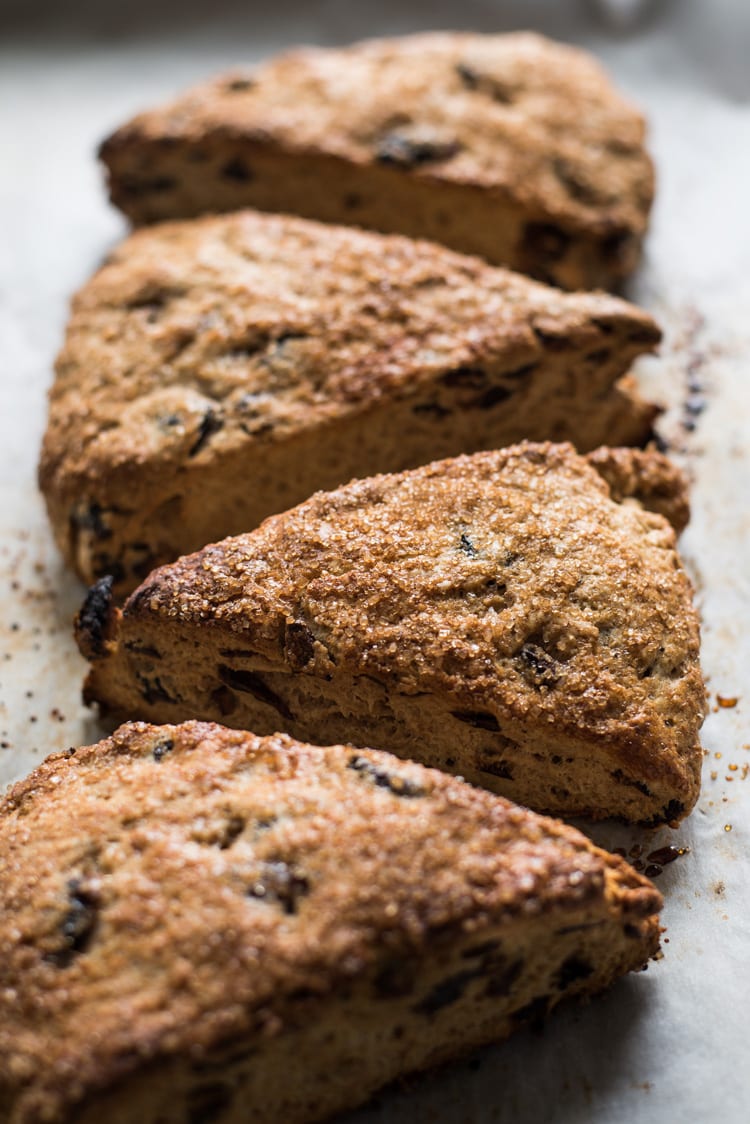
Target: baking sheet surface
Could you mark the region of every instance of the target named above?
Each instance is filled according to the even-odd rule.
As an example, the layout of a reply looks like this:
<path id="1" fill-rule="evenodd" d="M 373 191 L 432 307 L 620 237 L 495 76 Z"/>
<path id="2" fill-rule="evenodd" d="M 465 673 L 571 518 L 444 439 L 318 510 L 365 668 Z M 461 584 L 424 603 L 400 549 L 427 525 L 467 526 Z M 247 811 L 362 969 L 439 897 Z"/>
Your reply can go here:
<path id="1" fill-rule="evenodd" d="M 349 1119 L 365 1124 L 422 1120 L 443 1124 L 502 1122 L 629 1124 L 673 1124 L 676 1120 L 745 1124 L 750 1116 L 750 859 L 750 401 L 750 81 L 741 44 L 750 45 L 750 5 L 653 2 L 642 27 L 612 34 L 586 4 L 376 3 L 277 4 L 274 11 L 258 12 L 253 4 L 149 5 L 136 0 L 130 6 L 10 4 L 0 8 L 0 514 L 0 785 L 22 776 L 51 750 L 98 739 L 101 729 L 79 701 L 83 664 L 72 643 L 70 625 L 84 589 L 60 567 L 34 480 L 51 366 L 62 333 L 69 297 L 124 231 L 123 221 L 108 207 L 93 153 L 100 138 L 134 111 L 226 66 L 249 61 L 296 42 L 344 42 L 359 36 L 455 25 L 493 31 L 530 24 L 593 48 L 649 115 L 659 194 L 645 260 L 628 294 L 653 312 L 667 331 L 662 355 L 642 362 L 638 372 L 648 393 L 669 405 L 662 431 L 693 480 L 693 520 L 681 543 L 703 615 L 703 661 L 710 693 L 702 795 L 694 814 L 676 831 L 643 832 L 607 824 L 588 830 L 604 845 L 643 848 L 643 855 L 668 842 L 690 849 L 657 880 L 666 897 L 664 958 L 589 1005 L 558 1011 L 541 1035 L 529 1032 L 387 1094 Z"/>

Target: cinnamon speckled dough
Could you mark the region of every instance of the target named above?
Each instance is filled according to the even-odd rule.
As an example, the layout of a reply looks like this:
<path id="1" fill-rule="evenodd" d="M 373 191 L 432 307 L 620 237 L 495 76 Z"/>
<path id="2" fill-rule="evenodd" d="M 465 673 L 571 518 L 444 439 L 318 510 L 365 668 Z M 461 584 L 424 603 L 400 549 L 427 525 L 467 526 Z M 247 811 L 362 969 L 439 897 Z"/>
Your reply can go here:
<path id="1" fill-rule="evenodd" d="M 254 533 L 222 541 L 156 572 L 116 611 L 106 581 L 94 587 L 78 621 L 79 644 L 92 663 L 85 696 L 119 715 L 171 722 L 189 717 L 224 719 L 228 725 L 265 732 L 281 729 L 311 740 L 373 745 L 452 771 L 538 810 L 625 818 L 639 823 L 676 822 L 692 808 L 698 795 L 701 758 L 698 736 L 706 700 L 698 662 L 699 636 L 690 583 L 676 553 L 674 531 L 664 517 L 641 507 L 638 484 L 678 519 L 685 518 L 676 472 L 658 452 L 605 451 L 581 458 L 569 445 L 525 445 L 440 462 L 406 473 L 358 481 L 268 520 Z M 614 479 L 619 490 L 613 498 L 605 477 Z"/>
<path id="2" fill-rule="evenodd" d="M 648 438 L 655 410 L 636 395 L 625 373 L 635 357 L 654 348 L 660 334 L 650 315 L 603 294 L 567 295 L 430 244 L 251 212 L 150 228 L 125 241 L 75 299 L 52 391 L 40 476 L 55 533 L 66 558 L 87 582 L 111 573 L 120 591 L 133 588 L 154 566 L 228 535 L 250 530 L 268 516 L 304 500 L 313 492 L 381 471 L 396 471 L 444 456 L 507 444 L 524 437 L 572 439 L 584 451 L 602 443 L 639 444 Z"/>
<path id="3" fill-rule="evenodd" d="M 6 1124 L 180 1124 L 201 1119 L 231 1124 L 304 1124 L 358 1103 L 398 1075 L 449 1059 L 550 1010 L 562 997 L 598 991 L 624 972 L 641 967 L 658 948 L 660 893 L 625 861 L 595 848 L 583 835 L 432 770 L 381 753 L 338 746 L 317 749 L 282 736 L 267 738 L 189 722 L 176 728 L 129 724 L 98 745 L 54 755 L 0 802 L 0 1119 Z"/>
<path id="4" fill-rule="evenodd" d="M 139 115 L 114 133 L 102 146 L 113 201 L 137 223 L 251 206 L 433 239 L 462 252 L 474 253 L 568 288 L 611 287 L 637 264 L 653 195 L 653 167 L 644 147 L 644 122 L 639 112 L 615 91 L 598 63 L 586 52 L 527 33 L 503 35 L 434 33 L 360 43 L 344 49 L 307 49 L 290 52 L 245 73 L 233 73 L 188 91 L 172 103 Z"/>

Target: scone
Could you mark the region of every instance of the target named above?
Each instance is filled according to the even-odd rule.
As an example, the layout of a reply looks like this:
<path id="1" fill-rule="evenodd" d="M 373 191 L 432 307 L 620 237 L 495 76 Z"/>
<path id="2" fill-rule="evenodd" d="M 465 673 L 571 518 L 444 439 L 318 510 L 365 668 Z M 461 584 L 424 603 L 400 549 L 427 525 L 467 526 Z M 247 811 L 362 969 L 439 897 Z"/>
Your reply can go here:
<path id="1" fill-rule="evenodd" d="M 232 73 L 193 89 L 166 106 L 140 114 L 109 137 L 101 147 L 113 202 L 137 223 L 252 207 L 431 239 L 568 288 L 612 287 L 633 270 L 638 260 L 654 191 L 653 165 L 645 149 L 643 116 L 616 92 L 598 63 L 586 52 L 531 34 L 485 35 L 450 32 L 359 43 L 344 49 L 308 49 L 292 51 L 244 73 Z"/>
<path id="2" fill-rule="evenodd" d="M 596 848 L 582 834 L 431 770 L 374 751 L 304 745 L 283 736 L 267 738 L 189 722 L 176 728 L 129 724 L 98 745 L 53 755 L 0 803 L 0 1120 L 5 1124 L 102 1124 L 304 1124 L 354 1105 L 397 1076 L 450 1059 L 546 1013 L 563 998 L 598 991 L 629 970 L 641 968 L 658 947 L 660 894 L 624 860 Z"/>
<path id="3" fill-rule="evenodd" d="M 698 795 L 701 754 L 698 735 L 704 711 L 697 617 L 670 523 L 638 502 L 638 480 L 645 478 L 644 498 L 684 519 L 677 475 L 660 454 L 623 451 L 580 458 L 570 446 L 526 444 L 353 483 L 268 520 L 254 533 L 223 541 L 157 571 L 117 610 L 106 578 L 92 588 L 77 624 L 80 649 L 93 662 L 84 695 L 116 715 L 164 722 L 203 717 L 265 734 L 279 729 L 311 741 L 372 745 L 453 772 L 539 811 L 619 817 L 644 823 L 676 822 L 691 809 Z"/>
<path id="4" fill-rule="evenodd" d="M 144 229 L 123 243 L 75 299 L 64 347 L 59 357 L 39 475 L 57 539 L 66 559 L 87 582 L 111 573 L 119 591 L 133 588 L 154 566 L 228 535 L 251 530 L 266 517 L 358 476 L 408 468 L 447 455 L 500 446 L 524 437 L 569 439 L 585 450 L 602 443 L 637 444 L 647 439 L 656 410 L 636 396 L 625 373 L 635 357 L 654 348 L 660 335 L 651 317 L 625 302 L 599 294 L 566 295 L 437 246 L 282 217 L 249 212 Z"/>

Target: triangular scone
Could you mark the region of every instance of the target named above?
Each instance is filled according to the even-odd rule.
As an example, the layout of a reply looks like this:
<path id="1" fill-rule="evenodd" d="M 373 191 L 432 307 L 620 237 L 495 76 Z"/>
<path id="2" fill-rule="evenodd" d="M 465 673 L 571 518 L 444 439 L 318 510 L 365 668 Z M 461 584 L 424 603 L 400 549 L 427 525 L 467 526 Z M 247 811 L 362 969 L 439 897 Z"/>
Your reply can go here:
<path id="1" fill-rule="evenodd" d="M 94 586 L 78 620 L 79 645 L 93 662 L 85 695 L 118 715 L 161 721 L 207 718 L 263 733 L 281 729 L 308 740 L 373 745 L 461 775 L 538 810 L 649 822 L 677 821 L 697 799 L 701 758 L 698 736 L 704 709 L 697 618 L 670 524 L 632 499 L 613 500 L 596 463 L 621 486 L 628 476 L 637 495 L 640 476 L 653 498 L 660 469 L 664 480 L 659 502 L 678 512 L 678 476 L 659 453 L 601 452 L 583 459 L 568 446 L 526 444 L 353 483 L 269 520 L 254 533 L 223 541 L 155 572 L 119 610 L 114 609 L 107 580 Z"/>
<path id="2" fill-rule="evenodd" d="M 453 772 L 544 812 L 624 817 L 636 822 L 676 822 L 696 804 L 702 753 L 697 740 L 705 707 L 692 589 L 675 550 L 675 535 L 666 519 L 641 505 L 658 506 L 680 527 L 686 520 L 683 478 L 660 453 L 610 449 L 579 457 L 569 445 L 525 445 L 436 463 L 414 471 L 355 482 L 268 520 L 256 532 L 224 541 L 154 572 L 120 610 L 113 606 L 107 578 L 93 587 L 78 619 L 79 644 L 93 664 L 84 693 L 117 715 L 171 722 L 189 717 L 211 718 L 266 734 L 278 729 L 319 742 L 339 741 L 381 747 Z"/>
<path id="3" fill-rule="evenodd" d="M 305 500 L 313 491 L 379 472 L 398 471 L 445 456 L 504 445 L 523 438 L 572 440 L 583 452 L 601 443 L 639 445 L 647 439 L 656 410 L 637 396 L 626 373 L 635 356 L 654 349 L 660 334 L 650 315 L 605 294 L 564 294 L 433 245 L 292 219 L 249 212 L 144 230 L 125 241 L 75 299 L 52 395 L 39 476 L 57 538 L 66 559 L 87 582 L 112 573 L 119 591 L 132 589 L 154 566 L 228 535 L 249 531 L 267 517 Z"/>
<path id="4" fill-rule="evenodd" d="M 586 52 L 531 34 L 485 35 L 450 32 L 364 42 L 342 49 L 297 50 L 271 60 L 249 72 L 229 74 L 189 91 L 170 104 L 137 116 L 106 140 L 100 151 L 108 170 L 112 201 L 137 223 L 254 206 L 431 239 L 570 288 L 609 286 L 623 279 L 637 263 L 653 196 L 653 168 L 644 146 L 643 116 L 615 91 L 598 62 Z"/>
<path id="5" fill-rule="evenodd" d="M 401 1074 L 442 1062 L 542 1015 L 566 996 L 598 991 L 626 971 L 640 968 L 658 948 L 660 894 L 625 861 L 593 846 L 583 835 L 450 777 L 383 753 L 340 746 L 317 748 L 280 736 L 268 738 L 189 722 L 182 726 L 126 725 L 98 745 L 54 755 L 0 802 L 0 1103 L 3 1121 L 72 1123 L 252 1120 L 256 1124 L 306 1124 L 356 1104 Z"/>

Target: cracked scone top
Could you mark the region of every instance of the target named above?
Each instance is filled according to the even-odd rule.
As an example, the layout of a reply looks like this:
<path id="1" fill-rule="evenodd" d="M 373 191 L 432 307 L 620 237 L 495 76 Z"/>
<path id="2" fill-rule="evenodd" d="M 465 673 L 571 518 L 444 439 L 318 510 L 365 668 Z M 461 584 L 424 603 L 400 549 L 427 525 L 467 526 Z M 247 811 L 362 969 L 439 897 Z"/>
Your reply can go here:
<path id="1" fill-rule="evenodd" d="M 625 971 L 639 968 L 658 947 L 660 893 L 625 861 L 601 851 L 575 830 L 542 818 L 457 780 L 382 753 L 337 746 L 320 749 L 280 736 L 266 738 L 189 722 L 176 728 L 129 724 L 98 745 L 54 755 L 0 801 L 0 1119 L 5 1124 L 97 1124 L 174 1124 L 208 1119 L 226 1124 L 303 1124 L 358 1103 L 384 1082 L 510 1032 L 513 1026 L 544 1013 L 566 995 L 596 992 Z"/>
<path id="2" fill-rule="evenodd" d="M 119 591 L 132 589 L 154 566 L 231 534 L 249 531 L 269 515 L 299 503 L 313 492 L 381 471 L 397 471 L 442 457 L 511 443 L 524 437 L 570 439 L 583 451 L 605 442 L 628 445 L 647 441 L 655 411 L 634 393 L 627 371 L 634 358 L 653 349 L 660 337 L 652 317 L 631 305 L 603 294 L 565 294 L 429 244 L 277 216 L 244 213 L 144 229 L 122 243 L 75 299 L 53 389 L 39 475 L 55 532 L 66 558 L 87 582 L 111 573 Z"/>
<path id="3" fill-rule="evenodd" d="M 343 49 L 304 49 L 290 52 L 246 72 L 230 74 L 190 90 L 168 105 L 138 115 L 101 145 L 113 201 L 137 223 L 252 206 L 428 238 L 573 289 L 613 285 L 628 274 L 637 262 L 653 196 L 653 168 L 644 146 L 644 122 L 639 112 L 615 91 L 599 64 L 586 52 L 527 33 L 501 35 L 436 33 L 360 43 Z"/>
<path id="4" fill-rule="evenodd" d="M 676 552 L 674 530 L 663 516 L 642 506 L 660 507 L 678 524 L 685 522 L 684 481 L 660 453 L 604 449 L 582 458 L 569 445 L 525 445 L 438 462 L 413 471 L 355 482 L 268 520 L 253 533 L 226 540 L 155 571 L 119 610 L 113 607 L 108 580 L 94 586 L 78 620 L 79 645 L 92 663 L 85 695 L 120 716 L 162 721 L 207 717 L 261 733 L 280 729 L 311 740 L 373 745 L 452 771 L 539 810 L 623 817 L 636 822 L 676 822 L 692 808 L 698 793 L 701 757 L 698 735 L 705 707 L 692 588 Z"/>

